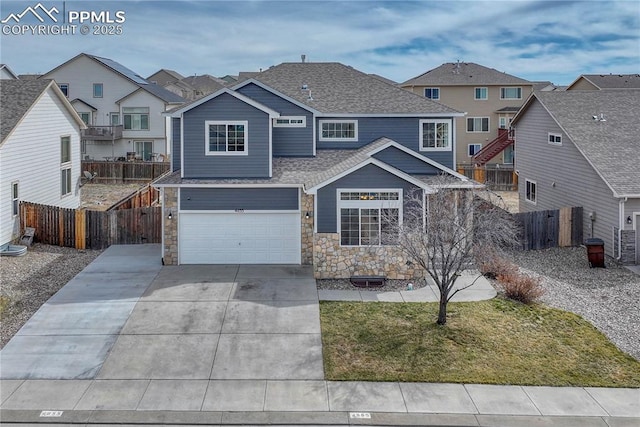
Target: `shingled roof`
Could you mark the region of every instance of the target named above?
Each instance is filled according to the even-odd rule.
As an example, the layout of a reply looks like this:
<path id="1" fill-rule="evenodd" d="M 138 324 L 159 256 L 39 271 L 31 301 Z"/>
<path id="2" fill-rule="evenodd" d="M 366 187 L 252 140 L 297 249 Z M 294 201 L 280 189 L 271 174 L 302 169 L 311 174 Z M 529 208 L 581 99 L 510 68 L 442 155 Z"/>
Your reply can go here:
<path id="1" fill-rule="evenodd" d="M 570 88 L 582 78 L 588 81 L 599 89 L 640 89 L 640 74 L 583 74 L 568 87 Z"/>
<path id="2" fill-rule="evenodd" d="M 2 118 L 0 122 L 0 141 L 4 142 L 5 139 L 28 111 L 35 102 L 41 95 L 46 88 L 51 84 L 52 80 L 29 80 L 25 81 L 17 80 L 3 80 L 0 85 L 0 114 Z"/>
<path id="3" fill-rule="evenodd" d="M 372 76 L 340 63 L 323 63 L 302 62 L 298 63 L 284 63 L 270 68 L 256 75 L 253 79 L 304 105 L 321 114 L 383 114 L 387 115 L 400 114 L 420 114 L 461 115 L 458 111 L 439 103 L 412 93 Z"/>
<path id="4" fill-rule="evenodd" d="M 628 196 L 640 197 L 640 125 L 638 121 L 638 107 L 640 103 L 640 90 L 631 90 L 627 91 L 584 91 L 536 92 L 531 96 L 521 111 L 514 119 L 515 124 L 533 100 L 537 99 L 545 108 L 617 197 Z M 605 120 L 594 120 L 594 116 L 600 117 L 600 113 Z"/>
<path id="5" fill-rule="evenodd" d="M 491 85 L 530 85 L 533 83 L 524 79 L 490 68 L 475 63 L 458 62 L 454 63 L 445 63 L 418 76 L 408 80 L 399 85 L 403 87 L 412 86 L 454 86 Z"/>

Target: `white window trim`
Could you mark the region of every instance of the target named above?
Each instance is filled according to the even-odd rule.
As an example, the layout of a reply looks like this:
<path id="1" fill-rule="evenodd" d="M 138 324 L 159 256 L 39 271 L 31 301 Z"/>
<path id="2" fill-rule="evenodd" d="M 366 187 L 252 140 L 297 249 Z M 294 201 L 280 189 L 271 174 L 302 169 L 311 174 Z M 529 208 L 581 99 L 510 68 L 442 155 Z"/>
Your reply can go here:
<path id="1" fill-rule="evenodd" d="M 561 146 L 562 144 L 562 135 L 557 133 L 550 132 L 549 131 L 547 140 L 549 144 L 554 145 Z M 559 141 L 555 141 L 556 137 L 557 138 L 561 139 Z M 554 141 L 551 141 L 551 140 L 553 136 Z"/>
<path id="2" fill-rule="evenodd" d="M 488 87 L 475 87 L 474 90 L 474 100 L 488 100 Z M 479 98 L 475 95 L 477 95 L 477 89 L 484 89 L 485 93 L 485 97 L 483 98 Z"/>
<path id="3" fill-rule="evenodd" d="M 78 114 L 81 118 L 82 120 L 83 115 L 87 115 L 88 117 L 87 121 L 84 123 L 87 125 L 92 125 L 92 113 L 90 112 L 78 112 Z"/>
<path id="4" fill-rule="evenodd" d="M 476 154 L 481 150 L 482 150 L 482 144 L 480 143 L 469 143 L 468 146 L 467 154 L 469 157 L 473 157 Z M 476 150 L 475 150 L 474 154 L 470 154 L 470 147 L 472 146 L 476 146 L 480 147 Z"/>
<path id="5" fill-rule="evenodd" d="M 149 107 L 122 107 L 122 122 L 123 130 L 128 131 L 132 131 L 136 132 L 141 131 L 151 131 L 151 116 Z M 147 115 L 147 128 L 134 129 L 134 128 L 127 129 L 125 125 L 125 115 Z M 139 112 L 131 113 L 133 112 L 126 113 L 124 110 L 128 108 L 132 109 L 137 108 L 146 108 L 148 112 L 144 113 L 137 113 Z"/>
<path id="6" fill-rule="evenodd" d="M 453 125 L 452 120 L 448 119 L 424 119 L 419 121 L 419 151 L 452 151 L 453 139 Z M 448 134 L 447 147 L 423 147 L 423 123 L 447 123 L 449 129 Z"/>
<path id="7" fill-rule="evenodd" d="M 60 191 L 61 197 L 66 197 L 72 194 L 73 190 L 73 185 L 71 184 L 72 174 L 72 140 L 71 135 L 61 135 L 60 138 L 60 145 L 61 149 L 60 156 L 61 154 L 60 163 Z M 63 138 L 68 138 L 69 142 L 69 160 L 65 162 L 62 161 L 62 142 Z M 63 193 L 63 189 L 62 184 L 63 184 L 62 177 L 62 172 L 65 172 L 68 171 L 69 178 L 69 191 Z"/>
<path id="8" fill-rule="evenodd" d="M 58 86 L 63 93 L 68 99 L 69 95 L 69 84 L 67 83 L 59 83 Z M 66 86 L 66 95 L 62 89 L 62 86 Z"/>
<path id="9" fill-rule="evenodd" d="M 440 100 L 440 94 L 441 90 L 440 87 L 425 87 L 423 90 L 423 94 L 425 98 L 433 100 Z M 426 96 L 426 91 L 427 89 L 434 90 L 432 89 L 437 89 L 438 93 L 438 96 L 434 98 L 430 98 Z"/>
<path id="10" fill-rule="evenodd" d="M 358 141 L 358 120 L 333 120 L 319 120 L 319 141 L 338 142 L 354 142 Z M 322 136 L 323 130 L 323 123 L 349 123 L 354 124 L 354 138 L 331 138 Z"/>
<path id="11" fill-rule="evenodd" d="M 120 113 L 118 112 L 113 112 L 109 113 L 109 124 L 110 126 L 114 126 L 113 123 L 113 118 L 116 117 L 118 118 L 118 124 L 117 126 L 123 125 L 121 122 L 120 117 Z"/>
<path id="12" fill-rule="evenodd" d="M 525 180 L 525 186 L 524 190 L 525 200 L 529 203 L 536 205 L 537 203 L 537 198 L 538 194 L 537 189 L 537 182 L 532 180 L 526 179 Z M 531 184 L 535 186 L 534 197 L 535 195 L 534 200 L 531 200 L 528 196 L 527 191 L 527 187 Z"/>
<path id="13" fill-rule="evenodd" d="M 306 116 L 281 116 L 273 119 L 273 127 L 279 127 L 302 128 L 306 127 Z M 298 121 L 301 120 L 301 123 L 291 123 L 292 120 Z M 287 123 L 278 123 L 278 121 L 283 121 L 287 119 Z"/>
<path id="14" fill-rule="evenodd" d="M 20 192 L 19 181 L 13 181 L 11 184 L 11 201 L 12 217 L 15 217 L 14 218 L 19 215 L 19 210 Z M 16 188 L 17 197 L 15 196 L 14 195 L 14 188 Z"/>
<path id="15" fill-rule="evenodd" d="M 249 134 L 248 125 L 248 121 L 229 121 L 211 120 L 209 121 L 205 121 L 205 155 L 210 156 L 247 156 L 249 147 L 248 148 L 249 142 L 248 136 Z M 209 125 L 244 125 L 244 135 L 245 139 L 244 144 L 244 151 L 235 151 L 231 152 L 227 151 L 222 152 L 218 151 L 209 151 Z M 228 139 L 227 142 L 228 145 Z"/>
<path id="16" fill-rule="evenodd" d="M 466 132 L 469 133 L 489 133 L 491 128 L 490 117 L 467 117 L 466 120 Z M 487 119 L 488 126 L 486 131 L 480 130 L 469 130 L 469 119 L 473 119 L 474 121 L 474 129 L 475 127 L 475 121 L 476 119 L 480 119 L 481 124 L 480 128 L 482 128 L 482 120 Z"/>
<path id="17" fill-rule="evenodd" d="M 399 225 L 402 225 L 403 217 L 403 188 L 338 188 L 336 191 L 336 227 L 339 242 L 341 247 L 387 247 L 391 245 L 343 245 L 341 237 L 341 209 L 345 208 L 360 209 L 398 209 Z M 398 192 L 398 200 L 341 200 L 341 193 L 347 193 L 350 192 Z"/>
<path id="18" fill-rule="evenodd" d="M 522 99 L 522 91 L 523 93 L 522 87 L 501 87 L 500 90 L 500 99 L 503 100 L 515 100 Z M 507 97 L 503 97 L 503 89 L 519 89 L 520 91 L 520 96 L 516 98 Z"/>

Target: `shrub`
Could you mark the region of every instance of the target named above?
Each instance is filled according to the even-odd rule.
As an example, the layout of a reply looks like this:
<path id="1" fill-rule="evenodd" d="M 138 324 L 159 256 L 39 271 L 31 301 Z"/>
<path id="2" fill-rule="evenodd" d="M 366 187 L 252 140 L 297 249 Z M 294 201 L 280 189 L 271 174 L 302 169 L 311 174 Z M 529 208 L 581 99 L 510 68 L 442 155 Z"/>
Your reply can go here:
<path id="1" fill-rule="evenodd" d="M 521 302 L 525 304 L 530 304 L 543 295 L 545 291 L 540 284 L 540 279 L 536 278 L 517 272 L 513 273 L 498 274 L 497 280 L 500 287 L 504 292 L 506 297 L 513 300 Z"/>
<path id="2" fill-rule="evenodd" d="M 513 275 L 518 273 L 518 266 L 502 257 L 498 256 L 496 252 L 491 250 L 480 250 L 476 252 L 476 264 L 481 274 L 490 279 L 495 279 L 501 275 Z"/>

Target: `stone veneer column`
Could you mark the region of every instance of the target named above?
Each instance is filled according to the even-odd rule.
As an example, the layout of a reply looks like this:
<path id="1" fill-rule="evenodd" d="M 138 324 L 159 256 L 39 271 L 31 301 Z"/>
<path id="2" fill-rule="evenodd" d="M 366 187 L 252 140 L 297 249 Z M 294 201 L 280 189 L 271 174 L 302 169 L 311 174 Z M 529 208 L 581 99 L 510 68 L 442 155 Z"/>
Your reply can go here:
<path id="1" fill-rule="evenodd" d="M 163 260 L 165 265 L 178 265 L 178 224 L 179 218 L 178 213 L 177 198 L 178 188 L 163 188 L 163 194 L 164 192 L 162 207 L 163 205 L 163 220 L 164 226 L 163 230 L 164 244 L 164 251 Z M 170 210 L 172 213 L 172 219 L 167 218 Z"/>
<path id="2" fill-rule="evenodd" d="M 636 258 L 636 230 L 623 230 L 620 232 L 621 236 L 621 256 L 620 260 L 624 266 L 625 265 L 635 264 Z"/>
<path id="3" fill-rule="evenodd" d="M 314 207 L 314 196 L 306 194 L 302 191 L 301 208 L 301 263 L 304 265 L 313 265 L 313 245 L 314 213 L 313 209 Z M 310 217 L 306 218 L 306 213 L 310 213 Z"/>

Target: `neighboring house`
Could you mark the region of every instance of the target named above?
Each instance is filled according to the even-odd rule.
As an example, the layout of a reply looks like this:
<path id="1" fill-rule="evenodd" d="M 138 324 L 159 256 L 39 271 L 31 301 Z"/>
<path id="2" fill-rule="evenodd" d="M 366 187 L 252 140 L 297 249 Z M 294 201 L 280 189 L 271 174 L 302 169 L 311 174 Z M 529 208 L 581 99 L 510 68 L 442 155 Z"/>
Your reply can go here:
<path id="1" fill-rule="evenodd" d="M 182 79 L 181 82 L 193 88 L 194 92 L 188 99 L 193 100 L 208 95 L 221 89 L 227 85 L 226 81 L 210 75 L 206 74 L 202 75 L 188 76 Z"/>
<path id="2" fill-rule="evenodd" d="M 419 273 L 395 246 L 387 246 L 381 239 L 385 226 L 385 213 L 402 220 L 406 196 L 416 190 L 425 195 L 435 192 L 434 176 L 444 173 L 454 177 L 459 188 L 471 188 L 477 184 L 454 171 L 455 121 L 464 114 L 338 63 L 283 63 L 229 88 L 225 88 L 170 112 L 174 124 L 172 174 L 153 183 L 161 189 L 164 214 L 163 260 L 165 264 L 227 264 L 250 263 L 313 264 L 316 277 L 348 277 L 361 274 L 383 275 L 392 278 L 413 277 Z"/>
<path id="3" fill-rule="evenodd" d="M 23 201 L 69 208 L 76 208 L 80 206 L 80 193 L 79 184 L 81 167 L 80 154 L 80 131 L 85 125 L 54 81 L 41 79 L 24 81 L 18 80 L 4 80 L 0 85 L 0 105 L 2 121 L 0 127 L 0 246 L 4 246 L 19 237 L 20 229 L 19 202 Z"/>
<path id="4" fill-rule="evenodd" d="M 0 64 L 0 80 L 13 80 L 18 79 L 18 76 L 5 64 Z"/>
<path id="5" fill-rule="evenodd" d="M 232 83 L 236 83 L 238 80 L 238 76 L 232 75 L 228 75 L 227 73 L 227 75 L 220 77 L 220 79 L 225 81 L 227 84 Z"/>
<path id="6" fill-rule="evenodd" d="M 628 89 L 640 89 L 640 74 L 620 74 L 616 75 L 610 74 L 591 74 L 580 76 L 565 89 L 568 90 L 605 90 Z"/>
<path id="7" fill-rule="evenodd" d="M 157 84 L 164 87 L 169 84 L 183 79 L 184 77 L 179 73 L 173 70 L 165 69 L 161 69 L 156 72 L 145 79 L 153 84 Z"/>
<path id="8" fill-rule="evenodd" d="M 162 116 L 163 112 L 183 103 L 184 99 L 158 85 L 150 83 L 131 70 L 110 59 L 82 53 L 44 74 L 43 78 L 54 79 L 67 97 L 88 127 L 83 133 L 81 149 L 83 159 L 105 160 L 135 158 L 146 161 L 158 160 L 162 157 L 170 155 L 170 132 L 167 119 Z"/>
<path id="9" fill-rule="evenodd" d="M 457 145 L 456 162 L 463 165 L 494 163 L 512 165 L 514 156 L 513 141 L 508 132 L 512 118 L 533 89 L 533 83 L 497 70 L 473 63 L 456 62 L 444 64 L 400 84 L 403 88 L 456 109 L 467 113 L 465 120 L 457 121 Z"/>
<path id="10" fill-rule="evenodd" d="M 640 126 L 638 122 L 639 90 L 621 90 L 583 91 L 572 90 L 561 92 L 535 92 L 526 102 L 513 121 L 516 132 L 516 168 L 519 174 L 520 211 L 547 210 L 570 206 L 583 206 L 584 239 L 592 237 L 604 239 L 606 253 L 627 264 L 640 263 Z"/>

